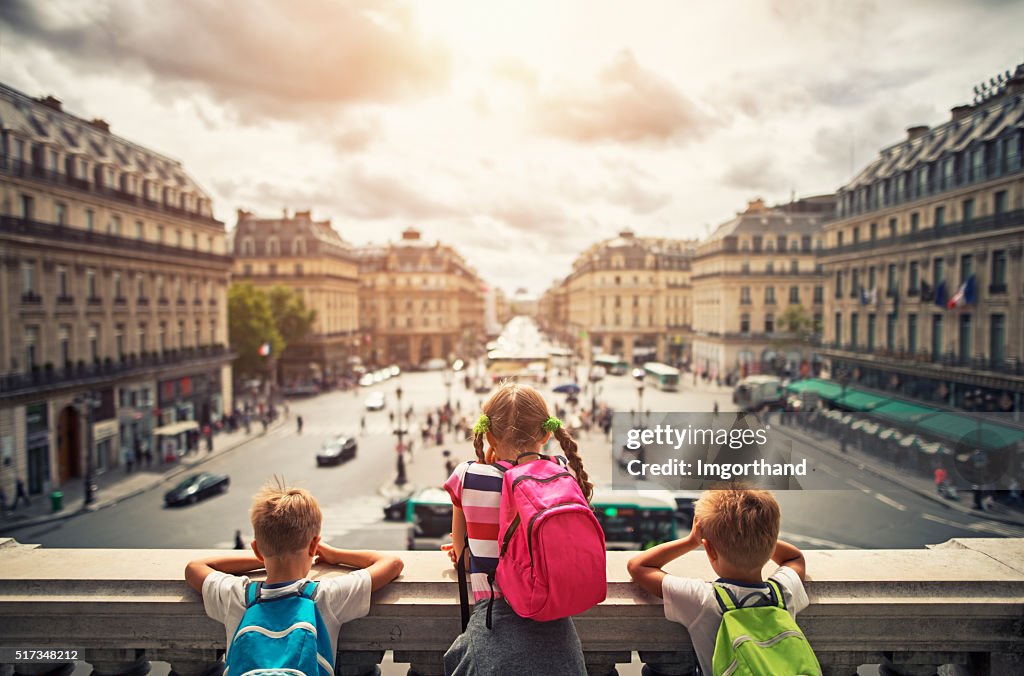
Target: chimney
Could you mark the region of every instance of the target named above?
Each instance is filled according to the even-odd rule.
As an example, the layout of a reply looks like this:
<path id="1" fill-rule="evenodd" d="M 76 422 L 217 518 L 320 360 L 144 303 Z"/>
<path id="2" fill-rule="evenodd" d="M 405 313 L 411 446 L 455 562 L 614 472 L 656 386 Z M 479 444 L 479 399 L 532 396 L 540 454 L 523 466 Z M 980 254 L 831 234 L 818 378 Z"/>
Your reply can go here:
<path id="1" fill-rule="evenodd" d="M 626 239 L 631 239 L 635 236 L 632 230 L 627 229 L 619 232 L 619 237 Z"/>
<path id="2" fill-rule="evenodd" d="M 250 216 L 251 216 L 251 212 L 241 208 L 237 208 L 237 222 L 240 223 L 245 220 Z"/>
<path id="3" fill-rule="evenodd" d="M 303 211 L 296 211 L 294 215 L 295 219 L 302 219 L 311 220 L 311 209 Z"/>
<path id="4" fill-rule="evenodd" d="M 420 232 L 413 228 L 414 227 L 410 227 L 402 232 L 402 240 L 420 240 Z"/>
<path id="5" fill-rule="evenodd" d="M 920 125 L 907 128 L 908 141 L 912 141 L 921 137 L 927 134 L 929 130 L 929 127 L 925 125 Z"/>
<path id="6" fill-rule="evenodd" d="M 43 105 L 59 112 L 62 112 L 62 102 L 58 99 L 51 95 L 48 95 L 44 98 L 35 99 Z"/>
<path id="7" fill-rule="evenodd" d="M 765 209 L 765 204 L 762 198 L 759 197 L 748 201 L 748 206 L 745 213 L 752 213 L 763 212 Z"/>
<path id="8" fill-rule="evenodd" d="M 958 122 L 968 117 L 973 110 L 973 107 L 969 105 L 960 105 L 962 106 L 957 106 L 951 109 L 952 121 L 954 122 Z"/>
<path id="9" fill-rule="evenodd" d="M 282 217 L 285 221 L 289 218 L 288 211 L 287 207 L 283 207 L 282 212 Z"/>
<path id="10" fill-rule="evenodd" d="M 99 118 L 95 118 L 89 122 L 91 126 L 105 133 L 109 133 L 110 129 L 109 124 L 106 120 Z"/>

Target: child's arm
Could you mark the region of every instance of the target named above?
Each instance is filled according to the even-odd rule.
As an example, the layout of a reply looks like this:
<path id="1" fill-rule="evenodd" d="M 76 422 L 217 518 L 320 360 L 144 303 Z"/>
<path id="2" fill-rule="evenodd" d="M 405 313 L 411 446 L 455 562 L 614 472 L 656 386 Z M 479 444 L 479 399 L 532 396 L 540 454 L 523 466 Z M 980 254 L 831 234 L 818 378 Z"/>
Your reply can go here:
<path id="1" fill-rule="evenodd" d="M 372 591 L 376 591 L 394 580 L 402 571 L 405 563 L 397 557 L 370 550 L 347 550 L 335 548 L 321 542 L 318 547 L 318 554 L 321 560 L 331 565 L 342 565 L 357 568 L 364 569 L 370 574 Z"/>
<path id="2" fill-rule="evenodd" d="M 793 545 L 785 542 L 781 540 L 777 540 L 776 546 L 771 557 L 772 561 L 781 566 L 783 565 L 793 569 L 797 574 L 802 582 L 805 578 L 805 559 L 800 549 Z"/>
<path id="3" fill-rule="evenodd" d="M 663 579 L 667 574 L 661 568 L 671 561 L 697 548 L 701 543 L 701 538 L 699 530 L 699 523 L 695 520 L 691 532 L 683 538 L 656 546 L 631 558 L 627 565 L 627 569 L 633 581 L 637 582 L 643 589 L 662 598 L 662 587 Z"/>
<path id="4" fill-rule="evenodd" d="M 264 565 L 252 552 L 244 553 L 224 554 L 192 561 L 187 564 L 185 571 L 186 582 L 195 590 L 201 594 L 204 582 L 210 573 L 218 571 L 230 574 L 238 574 L 262 569 Z"/>
<path id="5" fill-rule="evenodd" d="M 464 550 L 467 530 L 464 511 L 459 507 L 453 505 L 452 527 L 452 531 L 450 535 L 453 543 L 441 545 L 441 549 L 447 553 L 453 564 L 457 566 L 458 559 Z M 464 564 L 467 570 L 469 570 L 469 558 L 467 557 Z"/>

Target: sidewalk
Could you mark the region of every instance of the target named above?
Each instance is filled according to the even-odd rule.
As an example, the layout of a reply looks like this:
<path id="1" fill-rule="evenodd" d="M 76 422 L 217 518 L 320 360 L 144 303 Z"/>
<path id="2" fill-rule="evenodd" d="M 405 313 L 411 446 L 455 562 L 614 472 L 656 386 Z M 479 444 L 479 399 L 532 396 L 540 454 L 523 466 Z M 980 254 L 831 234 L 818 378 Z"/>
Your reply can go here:
<path id="1" fill-rule="evenodd" d="M 800 427 L 773 424 L 773 429 L 825 452 L 862 470 L 889 481 L 948 508 L 973 517 L 987 519 L 1011 525 L 1024 526 L 1024 513 L 1002 505 L 997 506 L 998 512 L 990 511 L 983 511 L 972 508 L 972 494 L 968 491 L 962 492 L 960 501 L 949 500 L 937 494 L 934 483 L 929 477 L 922 476 L 894 466 L 876 457 L 862 451 L 853 444 L 848 444 L 846 453 L 841 452 L 837 441 L 826 434 Z"/>
<path id="2" fill-rule="evenodd" d="M 257 423 L 248 435 L 241 429 L 232 433 L 222 433 L 214 437 L 214 450 L 210 452 L 205 451 L 205 442 L 200 442 L 200 450 L 192 452 L 171 465 L 161 464 L 151 468 L 136 469 L 127 474 L 123 467 L 116 467 L 94 477 L 96 488 L 93 505 L 87 507 L 84 503 L 84 479 L 71 479 L 58 489 L 63 493 L 63 509 L 52 513 L 50 496 L 46 494 L 32 496 L 30 506 L 7 512 L 0 517 L 0 533 L 8 534 L 18 530 L 67 519 L 82 513 L 99 510 L 157 487 L 169 479 L 182 474 L 264 435 Z M 284 418 L 280 418 L 269 426 L 267 432 L 275 430 L 286 422 Z"/>

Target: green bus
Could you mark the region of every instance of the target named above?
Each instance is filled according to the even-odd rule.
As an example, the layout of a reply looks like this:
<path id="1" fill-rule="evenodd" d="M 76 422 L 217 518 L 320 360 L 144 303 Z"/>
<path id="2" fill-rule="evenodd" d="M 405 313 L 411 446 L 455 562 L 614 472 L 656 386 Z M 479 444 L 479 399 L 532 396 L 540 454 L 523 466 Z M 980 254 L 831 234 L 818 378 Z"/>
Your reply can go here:
<path id="1" fill-rule="evenodd" d="M 621 356 L 615 355 L 602 355 L 595 357 L 593 361 L 594 365 L 603 367 L 609 375 L 619 376 L 627 373 L 629 369 L 629 363 L 624 360 Z"/>
<path id="2" fill-rule="evenodd" d="M 676 501 L 669 491 L 650 491 L 616 490 L 596 487 L 591 505 L 604 532 L 607 550 L 637 550 L 646 549 L 676 538 Z M 441 488 L 426 488 L 416 493 L 409 499 L 406 509 L 407 535 L 407 550 L 438 550 L 442 544 L 450 543 L 452 504 L 449 494 Z"/>
<path id="3" fill-rule="evenodd" d="M 645 378 L 646 383 L 664 391 L 677 391 L 679 387 L 680 371 L 675 368 L 659 362 L 648 362 L 644 364 Z"/>

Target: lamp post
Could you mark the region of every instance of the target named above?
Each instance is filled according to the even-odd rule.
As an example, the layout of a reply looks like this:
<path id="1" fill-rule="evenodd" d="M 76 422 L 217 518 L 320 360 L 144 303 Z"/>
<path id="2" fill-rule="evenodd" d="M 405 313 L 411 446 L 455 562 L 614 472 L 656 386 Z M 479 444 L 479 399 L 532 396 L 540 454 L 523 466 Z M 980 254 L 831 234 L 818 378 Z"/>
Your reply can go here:
<path id="1" fill-rule="evenodd" d="M 454 377 L 454 373 L 449 365 L 442 373 L 444 382 L 447 389 L 447 405 L 450 410 L 451 408 L 451 389 Z"/>
<path id="2" fill-rule="evenodd" d="M 396 470 L 397 474 L 395 484 L 401 486 L 407 483 L 406 472 L 404 460 L 404 451 L 403 436 L 405 433 L 402 427 L 402 422 L 403 418 L 402 411 L 402 389 L 400 385 L 396 391 L 398 414 L 396 417 L 397 425 L 395 433 L 398 438 L 397 447 L 397 465 Z"/>
<path id="3" fill-rule="evenodd" d="M 95 492 L 97 488 L 94 482 L 93 435 L 92 430 L 93 410 L 103 402 L 94 391 L 86 391 L 75 398 L 74 403 L 78 405 L 80 415 L 84 416 L 86 423 L 85 435 L 86 441 L 85 447 L 86 463 L 86 471 L 84 479 L 84 504 L 88 506 L 95 502 Z"/>
<path id="4" fill-rule="evenodd" d="M 848 367 L 842 367 L 838 374 L 838 380 L 842 388 L 841 399 L 845 400 L 847 389 L 850 379 L 850 373 Z M 840 425 L 839 429 L 840 433 L 840 449 L 842 453 L 847 453 L 847 435 Z"/>
<path id="5" fill-rule="evenodd" d="M 637 384 L 638 402 L 638 416 L 641 422 L 643 422 L 643 400 L 644 384 L 642 381 Z"/>

